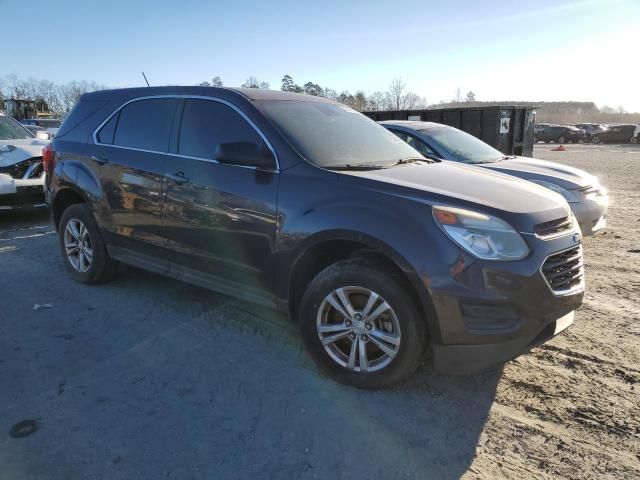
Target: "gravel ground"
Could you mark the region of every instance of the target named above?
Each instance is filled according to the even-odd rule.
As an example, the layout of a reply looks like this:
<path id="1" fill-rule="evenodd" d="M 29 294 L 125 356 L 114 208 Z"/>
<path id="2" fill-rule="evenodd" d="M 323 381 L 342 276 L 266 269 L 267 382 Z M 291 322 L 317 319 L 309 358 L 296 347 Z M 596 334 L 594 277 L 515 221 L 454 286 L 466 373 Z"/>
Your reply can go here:
<path id="1" fill-rule="evenodd" d="M 587 295 L 573 327 L 565 334 L 502 367 L 473 377 L 434 376 L 427 365 L 407 384 L 382 392 L 361 391 L 336 384 L 319 374 L 305 354 L 295 327 L 280 315 L 168 279 L 129 268 L 108 286 L 88 287 L 73 282 L 64 274 L 54 234 L 45 214 L 0 216 L 0 270 L 4 278 L 0 307 L 0 479 L 263 478 L 514 478 L 638 478 L 640 474 L 640 239 L 640 147 L 571 145 L 566 152 L 552 152 L 553 146 L 536 146 L 536 156 L 577 166 L 599 175 L 612 194 L 609 226 L 604 233 L 586 240 Z M 12 438 L 8 433 L 12 425 L 24 419 L 36 419 L 39 429 L 26 438 Z"/>

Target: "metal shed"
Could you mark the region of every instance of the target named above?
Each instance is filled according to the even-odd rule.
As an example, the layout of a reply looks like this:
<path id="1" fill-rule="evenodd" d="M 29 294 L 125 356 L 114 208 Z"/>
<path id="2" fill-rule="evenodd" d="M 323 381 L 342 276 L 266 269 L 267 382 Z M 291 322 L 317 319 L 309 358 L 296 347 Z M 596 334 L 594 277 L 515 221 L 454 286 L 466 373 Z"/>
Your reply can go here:
<path id="1" fill-rule="evenodd" d="M 439 108 L 419 110 L 379 111 L 363 112 L 367 116 L 377 121 L 390 120 L 415 120 L 442 123 L 460 129 L 477 137 L 507 155 L 533 156 L 535 106 L 511 105 L 501 105 L 476 106 L 449 108 Z"/>

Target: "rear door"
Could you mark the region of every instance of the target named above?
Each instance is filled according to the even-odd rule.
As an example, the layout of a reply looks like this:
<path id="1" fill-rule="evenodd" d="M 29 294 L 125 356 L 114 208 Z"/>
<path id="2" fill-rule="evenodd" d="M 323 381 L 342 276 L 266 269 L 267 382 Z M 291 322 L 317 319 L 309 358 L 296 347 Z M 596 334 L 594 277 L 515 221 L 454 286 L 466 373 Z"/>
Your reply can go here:
<path id="1" fill-rule="evenodd" d="M 174 98 L 147 98 L 130 102 L 113 114 L 96 133 L 96 142 L 91 147 L 90 154 L 95 171 L 100 178 L 109 208 L 107 214 L 101 216 L 106 230 L 111 236 L 109 243 L 115 247 L 128 250 L 119 254 L 128 255 L 134 253 L 157 257 L 161 256 L 164 239 L 161 229 L 162 219 L 162 190 L 164 174 L 164 162 L 169 143 L 172 125 L 179 100 Z"/>
<path id="2" fill-rule="evenodd" d="M 197 98 L 186 98 L 180 108 L 180 125 L 165 163 L 166 191 L 163 220 L 164 230 L 172 260 L 171 271 L 174 276 L 210 287 L 228 294 L 244 297 L 262 303 L 272 304 L 274 276 L 272 262 L 276 233 L 276 207 L 279 176 L 276 163 L 270 169 L 258 169 L 240 164 L 220 164 L 213 159 L 219 143 L 236 142 L 251 142 L 270 149 L 263 136 L 246 116 L 228 102 Z"/>

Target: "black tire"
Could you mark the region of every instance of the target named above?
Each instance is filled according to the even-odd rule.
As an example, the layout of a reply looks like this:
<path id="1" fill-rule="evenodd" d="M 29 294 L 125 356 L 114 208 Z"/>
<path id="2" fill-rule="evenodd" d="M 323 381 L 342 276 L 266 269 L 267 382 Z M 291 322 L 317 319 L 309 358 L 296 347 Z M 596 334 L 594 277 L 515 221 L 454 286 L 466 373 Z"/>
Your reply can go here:
<path id="1" fill-rule="evenodd" d="M 599 136 L 596 135 L 591 137 L 591 143 L 594 144 L 600 144 L 601 142 L 601 140 Z"/>
<path id="2" fill-rule="evenodd" d="M 637 144 L 638 142 L 638 138 L 636 137 L 632 137 L 630 140 L 631 143 L 633 144 Z"/>
<path id="3" fill-rule="evenodd" d="M 533 141 L 535 143 L 537 143 L 539 141 L 537 137 L 538 136 L 534 136 Z"/>
<path id="4" fill-rule="evenodd" d="M 98 226 L 89 208 L 86 204 L 81 203 L 69 206 L 63 213 L 58 231 L 59 233 L 59 243 L 62 257 L 65 267 L 72 278 L 79 282 L 87 284 L 98 284 L 112 279 L 117 272 L 119 263 L 109 256 L 103 239 Z M 65 247 L 65 232 L 70 221 L 79 221 L 85 226 L 89 236 L 91 249 L 93 253 L 91 261 L 86 271 L 79 271 L 73 265 L 67 254 Z"/>
<path id="5" fill-rule="evenodd" d="M 403 380 L 414 372 L 423 359 L 427 340 L 426 321 L 419 313 L 414 301 L 407 292 L 410 287 L 402 277 L 371 260 L 357 258 L 340 261 L 326 268 L 313 279 L 307 288 L 302 299 L 299 311 L 299 319 L 303 340 L 312 358 L 321 369 L 338 382 L 362 388 L 376 388 L 385 387 Z M 316 323 L 326 297 L 337 289 L 343 287 L 361 287 L 376 293 L 389 304 L 399 324 L 400 342 L 396 354 L 387 365 L 376 371 L 362 373 L 342 365 L 332 358 L 322 345 Z M 356 340 L 343 339 L 344 342 L 357 342 L 357 337 L 367 337 L 367 335 L 354 335 Z M 370 345 L 377 354 L 375 341 Z"/>
<path id="6" fill-rule="evenodd" d="M 566 143 L 566 138 L 563 136 L 561 135 L 557 138 L 556 143 L 562 144 Z"/>

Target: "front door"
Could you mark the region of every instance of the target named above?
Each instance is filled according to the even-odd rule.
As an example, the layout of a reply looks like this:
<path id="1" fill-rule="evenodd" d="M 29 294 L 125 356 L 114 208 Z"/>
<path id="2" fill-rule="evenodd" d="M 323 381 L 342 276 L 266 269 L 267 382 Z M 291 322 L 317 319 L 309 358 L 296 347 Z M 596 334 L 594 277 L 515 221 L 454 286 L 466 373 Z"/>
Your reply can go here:
<path id="1" fill-rule="evenodd" d="M 276 206 L 279 177 L 275 163 L 271 169 L 262 170 L 238 164 L 222 164 L 213 160 L 219 143 L 236 142 L 252 142 L 258 145 L 264 145 L 263 138 L 244 116 L 228 104 L 214 100 L 187 98 L 180 107 L 180 126 L 165 162 L 165 196 L 163 219 L 163 230 L 171 256 L 173 275 L 233 295 L 268 304 L 273 303 L 274 277 L 272 262 L 276 231 Z"/>

